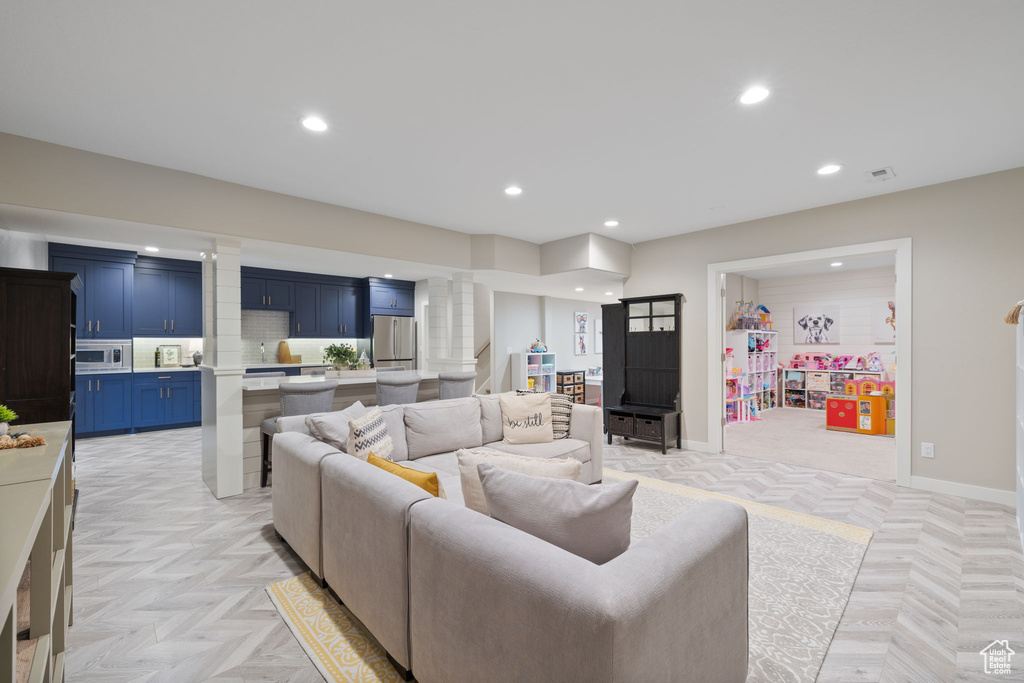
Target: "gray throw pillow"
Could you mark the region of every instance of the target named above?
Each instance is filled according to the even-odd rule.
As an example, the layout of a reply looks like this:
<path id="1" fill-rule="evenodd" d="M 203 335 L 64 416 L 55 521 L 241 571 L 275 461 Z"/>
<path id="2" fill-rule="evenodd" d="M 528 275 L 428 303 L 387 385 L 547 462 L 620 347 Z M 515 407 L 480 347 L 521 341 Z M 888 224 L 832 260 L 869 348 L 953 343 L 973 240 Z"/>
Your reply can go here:
<path id="1" fill-rule="evenodd" d="M 359 400 L 343 410 L 331 412 L 311 414 L 305 417 L 305 426 L 309 433 L 318 440 L 327 443 L 341 451 L 346 452 L 350 429 L 349 425 L 350 421 L 363 415 L 369 411 Z"/>
<path id="2" fill-rule="evenodd" d="M 632 500 L 639 481 L 631 480 L 612 484 L 588 485 L 575 481 L 534 477 L 501 469 L 488 464 L 479 464 L 477 467 L 490 516 L 596 564 L 603 564 L 627 550 L 630 543 Z"/>

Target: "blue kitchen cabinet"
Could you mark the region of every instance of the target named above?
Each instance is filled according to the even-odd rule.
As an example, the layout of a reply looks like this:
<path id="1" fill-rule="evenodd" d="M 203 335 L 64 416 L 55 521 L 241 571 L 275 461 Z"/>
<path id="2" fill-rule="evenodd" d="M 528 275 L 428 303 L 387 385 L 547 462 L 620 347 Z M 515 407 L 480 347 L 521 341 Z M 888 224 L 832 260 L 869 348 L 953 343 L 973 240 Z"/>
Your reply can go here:
<path id="1" fill-rule="evenodd" d="M 201 420 L 201 415 L 197 418 L 201 397 L 197 400 L 196 386 L 197 372 L 171 372 L 163 374 L 156 372 L 135 373 L 133 385 L 133 425 L 135 429 L 160 428 L 194 423 Z"/>
<path id="2" fill-rule="evenodd" d="M 405 281 L 383 280 L 376 278 L 367 278 L 369 290 L 370 315 L 414 316 L 414 283 Z"/>
<path id="3" fill-rule="evenodd" d="M 292 336 L 299 338 L 320 337 L 320 293 L 321 285 L 315 283 L 297 282 L 294 287 L 295 299 L 295 308 L 292 317 Z"/>
<path id="4" fill-rule="evenodd" d="M 134 336 L 175 336 L 202 337 L 203 307 L 202 274 L 200 265 L 194 262 L 144 257 L 139 257 L 134 274 L 134 301 L 133 326 Z"/>
<path id="5" fill-rule="evenodd" d="M 50 270 L 61 272 L 72 272 L 77 273 L 84 284 L 77 301 L 77 337 L 88 339 L 124 339 L 132 337 L 132 314 L 134 267 L 135 254 L 52 243 L 50 247 Z M 109 255 L 110 260 L 103 259 L 104 255 Z"/>
<path id="6" fill-rule="evenodd" d="M 241 308 L 245 310 L 269 310 L 290 311 L 294 310 L 295 302 L 295 282 L 288 280 L 269 279 L 244 275 L 241 279 Z"/>
<path id="7" fill-rule="evenodd" d="M 113 374 L 93 374 L 76 376 L 76 420 L 75 429 L 76 435 L 84 436 L 94 433 L 106 433 L 131 430 L 132 424 L 132 375 L 128 373 L 115 373 Z"/>
<path id="8" fill-rule="evenodd" d="M 266 309 L 266 287 L 267 281 L 262 278 L 242 276 L 241 279 L 241 307 L 243 310 Z"/>
<path id="9" fill-rule="evenodd" d="M 360 310 L 360 293 L 357 287 L 329 285 L 323 284 L 320 287 L 320 336 L 334 338 L 340 337 L 349 338 L 361 337 L 362 328 Z"/>

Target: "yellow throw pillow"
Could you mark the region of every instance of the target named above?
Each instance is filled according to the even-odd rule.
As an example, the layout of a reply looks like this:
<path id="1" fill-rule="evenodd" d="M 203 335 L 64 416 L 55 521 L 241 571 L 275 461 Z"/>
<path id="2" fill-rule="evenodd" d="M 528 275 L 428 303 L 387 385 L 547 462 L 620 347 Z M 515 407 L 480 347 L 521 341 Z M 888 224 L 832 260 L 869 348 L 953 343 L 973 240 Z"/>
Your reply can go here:
<path id="1" fill-rule="evenodd" d="M 366 462 L 379 468 L 396 475 L 418 486 L 434 497 L 439 497 L 439 481 L 437 473 L 428 473 L 413 469 L 379 457 L 370 452 L 367 457 Z"/>

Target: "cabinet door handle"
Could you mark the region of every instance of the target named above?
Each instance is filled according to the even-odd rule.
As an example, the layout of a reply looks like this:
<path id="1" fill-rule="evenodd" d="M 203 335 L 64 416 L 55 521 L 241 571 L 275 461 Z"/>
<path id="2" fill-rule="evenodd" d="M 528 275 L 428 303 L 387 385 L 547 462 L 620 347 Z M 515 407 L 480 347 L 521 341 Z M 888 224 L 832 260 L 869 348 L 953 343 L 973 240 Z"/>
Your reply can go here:
<path id="1" fill-rule="evenodd" d="M 172 318 L 171 323 L 171 330 L 173 333 L 174 329 L 174 321 Z"/>
<path id="2" fill-rule="evenodd" d="M 171 376 L 158 376 L 157 380 L 158 379 L 171 379 Z"/>
<path id="3" fill-rule="evenodd" d="M 269 296 L 267 298 L 267 303 L 268 305 L 272 305 L 272 298 L 273 297 Z"/>
<path id="4" fill-rule="evenodd" d="M 159 391 L 160 391 L 160 399 L 163 399 L 163 388 L 161 387 Z"/>
<path id="5" fill-rule="evenodd" d="M 265 295 L 263 295 L 262 298 L 262 304 L 265 305 L 266 305 L 267 301 L 266 299 L 267 299 Z"/>
<path id="6" fill-rule="evenodd" d="M 101 390 L 101 380 L 97 379 L 97 392 L 100 392 Z"/>
<path id="7" fill-rule="evenodd" d="M 92 383 L 91 379 L 89 380 L 88 381 L 88 391 L 91 392 L 92 390 Z"/>
<path id="8" fill-rule="evenodd" d="M 164 320 L 163 324 L 163 328 L 166 332 L 167 328 L 167 322 L 168 321 Z"/>
<path id="9" fill-rule="evenodd" d="M 88 322 L 88 332 L 92 333 L 92 322 L 90 319 Z"/>
<path id="10" fill-rule="evenodd" d="M 100 321 L 101 320 L 97 319 L 96 324 L 96 332 L 99 333 L 100 331 Z"/>
<path id="11" fill-rule="evenodd" d="M 300 332 L 301 332 L 301 323 L 297 323 L 297 331 Z"/>

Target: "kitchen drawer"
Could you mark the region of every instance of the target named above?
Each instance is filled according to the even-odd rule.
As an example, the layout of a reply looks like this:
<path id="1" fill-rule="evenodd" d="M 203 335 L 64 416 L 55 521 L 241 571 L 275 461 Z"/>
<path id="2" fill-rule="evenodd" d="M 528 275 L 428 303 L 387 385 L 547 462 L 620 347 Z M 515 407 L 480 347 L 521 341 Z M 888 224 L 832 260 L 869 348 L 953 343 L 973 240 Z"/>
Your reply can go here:
<path id="1" fill-rule="evenodd" d="M 608 418 L 608 429 L 611 434 L 630 436 L 634 435 L 634 418 L 629 416 L 610 414 Z"/>
<path id="2" fill-rule="evenodd" d="M 635 432 L 635 436 L 642 439 L 661 440 L 663 425 L 662 420 L 658 419 L 636 418 L 634 424 Z"/>

